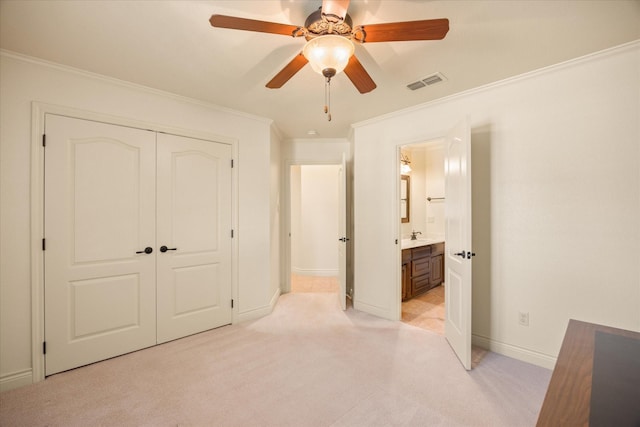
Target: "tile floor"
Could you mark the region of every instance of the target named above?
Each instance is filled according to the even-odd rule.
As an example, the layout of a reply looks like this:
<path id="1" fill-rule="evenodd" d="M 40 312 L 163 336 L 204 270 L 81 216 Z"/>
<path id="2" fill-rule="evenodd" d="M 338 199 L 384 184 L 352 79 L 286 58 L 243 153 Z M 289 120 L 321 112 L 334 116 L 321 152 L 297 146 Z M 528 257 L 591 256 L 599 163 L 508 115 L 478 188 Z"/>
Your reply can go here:
<path id="1" fill-rule="evenodd" d="M 409 324 L 434 332 L 444 336 L 445 309 L 444 300 L 444 284 L 432 289 L 427 292 L 402 303 L 402 321 Z"/>

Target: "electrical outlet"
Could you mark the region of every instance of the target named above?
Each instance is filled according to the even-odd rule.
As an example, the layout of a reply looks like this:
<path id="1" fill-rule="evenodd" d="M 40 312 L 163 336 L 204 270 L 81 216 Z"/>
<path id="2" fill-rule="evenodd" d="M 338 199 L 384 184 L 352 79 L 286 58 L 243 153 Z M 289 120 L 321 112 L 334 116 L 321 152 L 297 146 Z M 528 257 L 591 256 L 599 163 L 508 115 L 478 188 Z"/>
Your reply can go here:
<path id="1" fill-rule="evenodd" d="M 529 313 L 527 312 L 518 312 L 518 321 L 520 325 L 525 326 L 529 326 Z"/>
<path id="2" fill-rule="evenodd" d="M 427 218 L 427 222 L 430 223 L 435 223 L 435 218 L 434 216 L 430 216 Z"/>

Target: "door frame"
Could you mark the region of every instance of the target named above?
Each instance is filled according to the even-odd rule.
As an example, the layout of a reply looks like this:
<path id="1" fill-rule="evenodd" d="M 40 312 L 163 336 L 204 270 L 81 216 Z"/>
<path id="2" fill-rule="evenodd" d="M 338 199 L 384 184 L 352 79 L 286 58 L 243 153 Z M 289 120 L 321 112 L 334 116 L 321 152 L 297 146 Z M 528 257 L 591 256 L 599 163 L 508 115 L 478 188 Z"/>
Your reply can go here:
<path id="1" fill-rule="evenodd" d="M 230 137 L 168 126 L 63 106 L 39 102 L 32 102 L 31 109 L 30 212 L 31 320 L 31 343 L 32 365 L 31 374 L 33 383 L 45 380 L 43 345 L 45 336 L 44 311 L 45 307 L 44 290 L 44 254 L 42 248 L 44 236 L 44 194 L 45 189 L 44 176 L 44 157 L 43 137 L 45 126 L 45 114 L 51 114 L 152 131 L 230 145 L 232 149 L 232 158 L 238 160 L 239 156 L 238 140 Z M 238 230 L 238 166 L 231 169 L 232 228 Z M 232 298 L 238 302 L 238 239 L 232 239 L 231 267 L 232 271 L 231 277 Z M 238 323 L 238 304 L 234 304 L 232 311 L 232 324 Z"/>
<path id="2" fill-rule="evenodd" d="M 414 145 L 445 144 L 445 137 L 431 137 L 400 144 L 396 146 L 397 153 L 396 154 L 397 157 L 395 166 L 397 171 L 398 180 L 396 188 L 397 221 L 396 222 L 398 241 L 398 255 L 399 259 L 398 268 L 399 273 L 397 294 L 398 296 L 397 315 L 399 320 L 401 321 L 402 313 L 402 245 L 401 247 L 402 235 L 401 211 L 399 200 L 400 200 L 402 175 L 400 170 L 401 166 L 401 152 L 402 148 Z"/>
<path id="3" fill-rule="evenodd" d="M 396 250 L 396 278 L 394 294 L 396 298 L 396 302 L 393 306 L 395 310 L 394 317 L 396 320 L 401 321 L 402 309 L 402 249 L 401 245 L 402 235 L 402 229 L 400 207 L 399 199 L 400 201 L 401 173 L 400 169 L 401 161 L 401 150 L 403 146 L 426 143 L 439 140 L 444 142 L 448 133 L 447 129 L 423 135 L 422 137 L 396 141 L 394 148 L 393 165 L 394 174 L 397 178 L 392 197 L 395 208 L 393 211 L 394 218 L 393 219 L 394 233 L 397 239 Z"/>
<path id="4" fill-rule="evenodd" d="M 283 173 L 284 215 L 284 225 L 282 228 L 282 241 L 287 243 L 284 246 L 281 266 L 284 278 L 281 290 L 282 293 L 287 293 L 291 291 L 291 175 L 291 166 L 342 166 L 341 161 L 321 161 L 309 159 L 288 159 L 284 161 Z M 351 234 L 350 208 L 351 204 L 349 197 L 350 192 L 348 176 L 349 164 L 350 163 L 346 162 L 344 174 L 347 180 L 347 187 L 345 197 L 346 208 L 347 212 L 346 225 L 346 232 L 348 238 Z M 347 259 L 346 274 L 347 298 L 350 298 L 350 284 L 353 282 L 350 280 L 351 250 L 351 245 L 352 241 L 348 241 L 346 252 Z"/>

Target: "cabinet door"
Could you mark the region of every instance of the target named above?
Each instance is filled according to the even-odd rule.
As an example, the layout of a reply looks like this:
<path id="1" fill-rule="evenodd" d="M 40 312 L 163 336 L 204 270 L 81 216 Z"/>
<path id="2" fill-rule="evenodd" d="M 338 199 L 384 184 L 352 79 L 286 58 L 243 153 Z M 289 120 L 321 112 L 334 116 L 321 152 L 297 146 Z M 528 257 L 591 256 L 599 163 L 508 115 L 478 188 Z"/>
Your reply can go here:
<path id="1" fill-rule="evenodd" d="M 429 273 L 418 277 L 413 277 L 411 280 L 412 297 L 425 292 L 431 288 L 430 279 Z"/>
<path id="2" fill-rule="evenodd" d="M 157 301 L 158 343 L 232 323 L 231 292 L 231 149 L 229 145 L 165 134 L 158 134 L 157 147 L 158 154 L 157 201 L 157 245 L 160 250 L 157 256 Z M 168 250 L 161 252 L 162 246 L 166 246 Z"/>
<path id="3" fill-rule="evenodd" d="M 412 285 L 411 266 L 411 261 L 402 265 L 402 301 L 409 299 L 413 297 Z"/>
<path id="4" fill-rule="evenodd" d="M 411 298 L 411 249 L 403 249 L 402 252 L 402 301 Z"/>
<path id="5" fill-rule="evenodd" d="M 413 278 L 424 275 L 429 274 L 430 270 L 430 256 L 418 259 L 413 259 L 412 263 L 411 274 Z"/>
<path id="6" fill-rule="evenodd" d="M 45 119 L 47 142 L 45 153 L 45 215 L 46 249 L 44 253 L 45 337 L 47 348 L 45 359 L 45 375 L 52 374 L 156 344 L 155 195 L 155 134 L 148 131 L 48 114 Z"/>
<path id="7" fill-rule="evenodd" d="M 439 285 L 443 282 L 444 266 L 444 254 L 439 254 L 437 255 L 432 255 L 430 262 L 430 282 L 433 287 Z"/>

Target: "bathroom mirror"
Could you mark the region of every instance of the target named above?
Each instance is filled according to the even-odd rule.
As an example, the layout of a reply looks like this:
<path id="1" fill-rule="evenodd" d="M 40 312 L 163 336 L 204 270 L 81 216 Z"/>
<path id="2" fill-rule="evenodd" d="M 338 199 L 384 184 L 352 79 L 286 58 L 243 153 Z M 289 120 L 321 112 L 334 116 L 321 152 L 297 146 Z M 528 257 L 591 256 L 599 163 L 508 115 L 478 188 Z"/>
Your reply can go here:
<path id="1" fill-rule="evenodd" d="M 410 208 L 410 177 L 406 175 L 401 175 L 400 192 L 400 214 L 402 223 L 408 223 L 410 220 L 410 214 L 409 216 Z"/>

